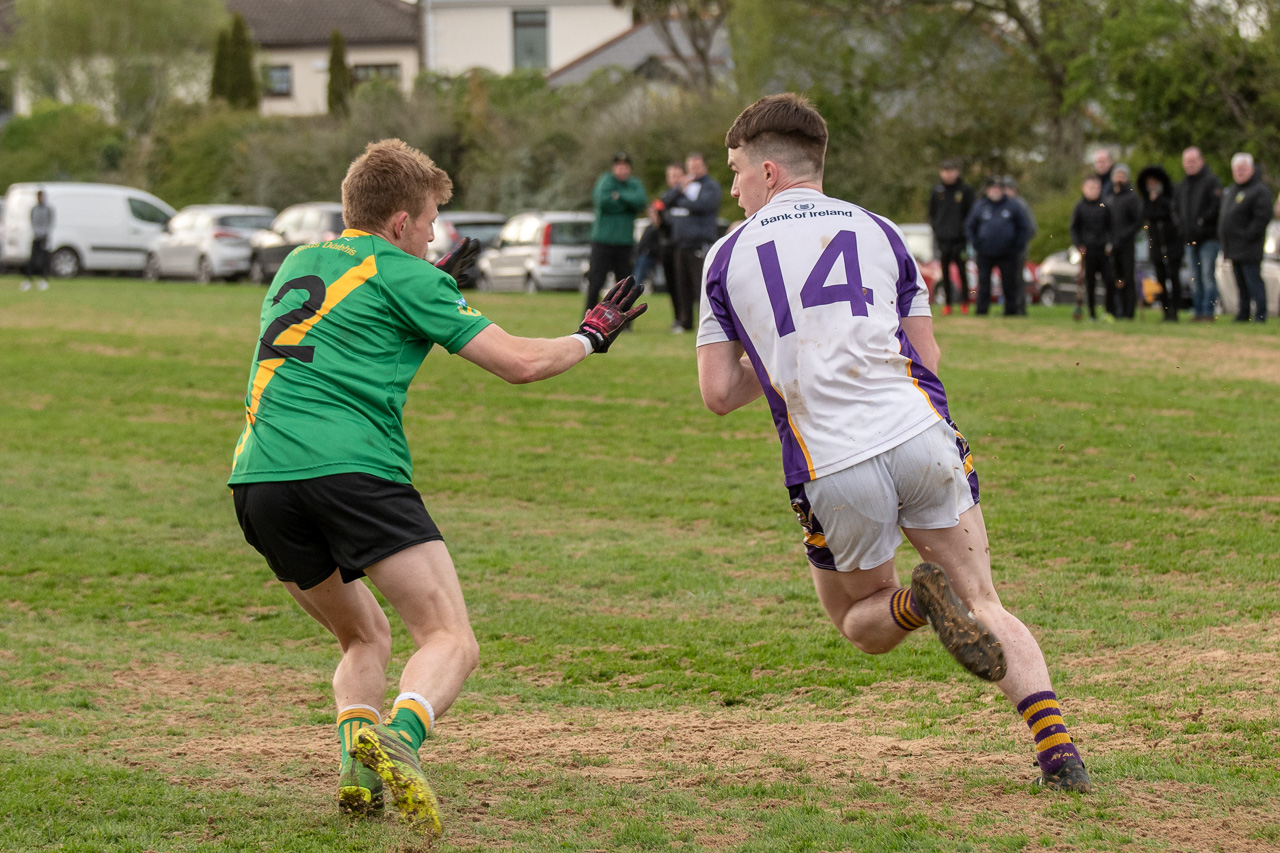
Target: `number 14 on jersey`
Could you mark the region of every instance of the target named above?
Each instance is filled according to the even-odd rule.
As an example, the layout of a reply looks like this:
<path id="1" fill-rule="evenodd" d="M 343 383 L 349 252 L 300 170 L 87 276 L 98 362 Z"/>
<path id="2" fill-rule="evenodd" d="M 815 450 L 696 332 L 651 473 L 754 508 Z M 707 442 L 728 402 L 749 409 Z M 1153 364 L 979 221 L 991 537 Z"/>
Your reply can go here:
<path id="1" fill-rule="evenodd" d="M 800 293 L 801 306 L 806 309 L 845 302 L 849 304 L 852 316 L 868 317 L 868 305 L 874 304 L 874 293 L 862 287 L 856 234 L 848 230 L 838 232 L 827 245 L 808 275 Z M 779 336 L 784 337 L 796 331 L 775 242 L 771 241 L 757 247 L 764 283 L 769 296 Z M 836 264 L 843 260 L 844 279 L 842 283 L 828 284 Z"/>

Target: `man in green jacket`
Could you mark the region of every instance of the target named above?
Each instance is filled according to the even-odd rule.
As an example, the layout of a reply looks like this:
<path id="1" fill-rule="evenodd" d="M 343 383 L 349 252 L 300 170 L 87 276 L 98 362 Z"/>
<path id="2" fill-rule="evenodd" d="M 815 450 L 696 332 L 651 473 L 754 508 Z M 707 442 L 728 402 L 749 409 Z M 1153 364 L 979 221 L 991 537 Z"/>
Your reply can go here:
<path id="1" fill-rule="evenodd" d="M 588 311 L 596 305 L 608 273 L 612 272 L 618 282 L 633 273 L 634 219 L 643 214 L 647 199 L 643 184 L 633 176 L 630 156 L 620 151 L 613 158 L 611 169 L 597 180 L 593 193 L 594 220 L 591 235 L 591 249 L 585 310 Z"/>

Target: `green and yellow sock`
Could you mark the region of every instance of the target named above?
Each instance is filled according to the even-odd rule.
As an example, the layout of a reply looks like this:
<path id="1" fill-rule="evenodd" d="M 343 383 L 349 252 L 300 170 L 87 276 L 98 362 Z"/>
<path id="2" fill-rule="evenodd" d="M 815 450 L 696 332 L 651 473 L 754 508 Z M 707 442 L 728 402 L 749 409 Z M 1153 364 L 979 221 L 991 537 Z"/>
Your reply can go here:
<path id="1" fill-rule="evenodd" d="M 434 711 L 428 700 L 419 694 L 407 692 L 399 695 L 385 723 L 386 727 L 394 731 L 410 745 L 412 749 L 417 750 L 434 724 Z"/>
<path id="2" fill-rule="evenodd" d="M 358 732 L 362 727 L 376 725 L 381 722 L 381 716 L 379 711 L 371 706 L 357 704 L 340 708 L 337 719 L 337 727 L 340 746 L 340 768 L 345 768 L 351 761 L 350 751 L 355 745 L 355 739 Z"/>

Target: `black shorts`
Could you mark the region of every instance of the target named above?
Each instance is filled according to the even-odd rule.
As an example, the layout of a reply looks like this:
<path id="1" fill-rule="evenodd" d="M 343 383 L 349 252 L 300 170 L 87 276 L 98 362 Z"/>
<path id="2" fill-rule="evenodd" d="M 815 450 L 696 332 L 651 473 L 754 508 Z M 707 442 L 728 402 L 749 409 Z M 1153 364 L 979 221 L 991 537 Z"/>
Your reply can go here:
<path id="1" fill-rule="evenodd" d="M 277 578 L 307 590 L 326 580 L 337 569 L 345 584 L 364 576 L 367 567 L 412 545 L 443 538 L 414 487 L 363 473 L 349 473 L 302 480 L 232 485 L 236 513 L 247 542 L 263 555 Z"/>

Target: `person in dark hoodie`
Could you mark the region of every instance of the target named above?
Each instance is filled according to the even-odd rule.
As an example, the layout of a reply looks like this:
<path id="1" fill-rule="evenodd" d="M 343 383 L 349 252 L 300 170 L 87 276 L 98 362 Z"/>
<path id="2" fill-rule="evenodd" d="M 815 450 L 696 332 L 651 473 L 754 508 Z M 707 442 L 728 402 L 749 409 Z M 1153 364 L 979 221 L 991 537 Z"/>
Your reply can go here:
<path id="1" fill-rule="evenodd" d="M 1005 316 L 1016 316 L 1023 284 L 1019 261 L 1020 253 L 1027 242 L 1031 227 L 1021 204 L 1005 196 L 1000 180 L 993 176 L 986 180 L 984 196 L 975 203 L 966 221 L 966 235 L 975 252 L 978 276 L 977 315 L 986 315 L 989 310 L 991 295 L 991 274 L 993 269 L 998 269 L 1001 276 Z"/>
<path id="2" fill-rule="evenodd" d="M 1137 303 L 1137 285 L 1135 272 L 1135 240 L 1142 227 L 1143 221 L 1141 200 L 1130 183 L 1130 170 L 1126 164 L 1117 164 L 1112 171 L 1112 196 L 1105 201 L 1111 215 L 1113 234 L 1112 260 L 1115 268 L 1117 304 L 1113 308 L 1109 303 L 1108 308 L 1117 318 L 1134 319 Z"/>
<path id="3" fill-rule="evenodd" d="M 1150 165 L 1139 173 L 1137 184 L 1141 191 L 1143 214 L 1147 229 L 1149 256 L 1162 290 L 1161 299 L 1165 322 L 1176 322 L 1182 299 L 1181 270 L 1183 255 L 1183 244 L 1173 204 L 1173 183 L 1167 172 L 1160 165 Z"/>
<path id="4" fill-rule="evenodd" d="M 1090 319 L 1096 321 L 1096 282 L 1100 278 L 1109 297 L 1115 287 L 1115 277 L 1110 255 L 1112 250 L 1113 228 L 1110 211 L 1101 199 L 1102 180 L 1094 173 L 1084 179 L 1082 186 L 1082 197 L 1073 210 L 1070 227 L 1071 240 L 1080 253 L 1083 270 L 1082 284 L 1087 301 Z M 1075 312 L 1076 319 L 1081 319 L 1082 313 L 1078 302 Z M 1106 307 L 1110 309 L 1110 298 Z"/>
<path id="5" fill-rule="evenodd" d="M 1174 206 L 1191 265 L 1194 316 L 1197 321 L 1213 321 L 1216 309 L 1217 291 L 1215 264 L 1220 247 L 1218 225 L 1222 192 L 1222 186 L 1217 177 L 1206 166 L 1199 148 L 1189 147 L 1183 151 L 1182 162 L 1186 178 L 1175 187 Z"/>
<path id="6" fill-rule="evenodd" d="M 1266 229 L 1271 217 L 1272 195 L 1257 174 L 1252 155 L 1238 152 L 1231 160 L 1232 175 L 1235 185 L 1223 195 L 1219 218 L 1219 232 L 1224 258 L 1232 262 L 1240 302 L 1235 322 L 1250 322 L 1253 302 L 1252 319 L 1259 323 L 1266 322 L 1266 289 L 1261 273 Z"/>
<path id="7" fill-rule="evenodd" d="M 956 285 L 960 292 L 961 313 L 968 313 L 969 305 L 966 269 L 966 246 L 965 223 L 974 203 L 974 190 L 962 181 L 959 161 L 947 160 L 941 164 L 939 175 L 941 180 L 931 191 L 928 213 L 942 271 L 941 281 L 946 301 L 943 314 L 952 314 L 953 296 L 952 264 L 958 273 Z"/>

